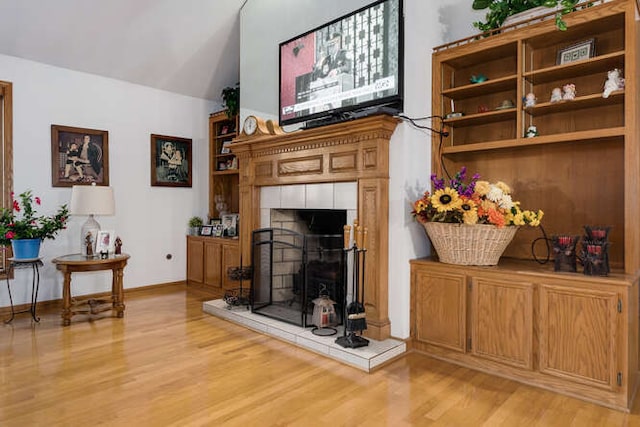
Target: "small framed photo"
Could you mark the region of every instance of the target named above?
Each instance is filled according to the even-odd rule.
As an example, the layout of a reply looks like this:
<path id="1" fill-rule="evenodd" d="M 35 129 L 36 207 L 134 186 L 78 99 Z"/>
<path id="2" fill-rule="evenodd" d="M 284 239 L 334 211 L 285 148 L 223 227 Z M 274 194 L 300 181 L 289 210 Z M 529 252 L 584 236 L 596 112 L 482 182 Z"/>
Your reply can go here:
<path id="1" fill-rule="evenodd" d="M 74 185 L 89 185 L 93 184 L 109 186 L 109 170 L 108 131 L 90 129 L 57 125 L 51 125 L 51 141 L 52 187 L 70 187 Z"/>
<path id="2" fill-rule="evenodd" d="M 222 135 L 227 134 L 229 130 L 229 129 L 228 125 L 224 125 L 221 127 L 220 134 Z"/>
<path id="3" fill-rule="evenodd" d="M 99 230 L 97 234 L 96 245 L 96 253 L 114 253 L 114 247 L 115 235 L 113 230 Z"/>
<path id="4" fill-rule="evenodd" d="M 213 226 L 211 225 L 203 225 L 200 229 L 200 235 L 205 236 L 211 236 L 212 234 Z"/>
<path id="5" fill-rule="evenodd" d="M 227 214 L 222 216 L 221 220 L 222 218 L 223 237 L 233 237 L 237 236 L 237 232 L 238 220 L 239 214 Z"/>
<path id="6" fill-rule="evenodd" d="M 215 237 L 222 237 L 223 235 L 223 226 L 221 223 L 213 226 L 213 230 L 212 235 Z"/>
<path id="7" fill-rule="evenodd" d="M 214 226 L 222 223 L 220 218 L 211 218 L 210 221 L 210 225 L 214 225 Z"/>
<path id="8" fill-rule="evenodd" d="M 573 45 L 569 46 L 558 51 L 557 59 L 556 63 L 559 65 L 590 58 L 595 56 L 595 40 L 596 39 L 592 38 Z"/>
<path id="9" fill-rule="evenodd" d="M 224 143 L 223 141 L 223 145 L 221 148 L 221 154 L 228 154 L 231 152 L 230 149 L 231 141 L 225 141 Z"/>
<path id="10" fill-rule="evenodd" d="M 151 186 L 182 187 L 192 187 L 192 140 L 185 138 L 152 134 L 151 137 L 151 165 L 150 169 L 151 173 Z"/>

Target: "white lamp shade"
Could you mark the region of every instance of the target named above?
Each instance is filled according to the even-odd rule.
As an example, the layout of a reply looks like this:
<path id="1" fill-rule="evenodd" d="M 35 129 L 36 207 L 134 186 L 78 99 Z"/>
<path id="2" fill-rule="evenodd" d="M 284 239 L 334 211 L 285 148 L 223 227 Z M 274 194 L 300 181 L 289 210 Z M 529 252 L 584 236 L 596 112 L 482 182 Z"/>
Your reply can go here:
<path id="1" fill-rule="evenodd" d="M 84 186 L 73 186 L 72 189 L 70 207 L 70 214 L 75 215 L 115 215 L 115 203 L 112 188 L 106 186 L 86 185 Z"/>

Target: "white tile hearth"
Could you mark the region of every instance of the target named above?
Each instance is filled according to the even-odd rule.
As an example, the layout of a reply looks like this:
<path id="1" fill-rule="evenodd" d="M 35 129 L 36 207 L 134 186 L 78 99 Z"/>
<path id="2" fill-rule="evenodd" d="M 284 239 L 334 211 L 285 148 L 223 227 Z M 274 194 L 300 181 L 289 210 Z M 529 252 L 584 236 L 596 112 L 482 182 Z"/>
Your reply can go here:
<path id="1" fill-rule="evenodd" d="M 384 363 L 405 353 L 407 345 L 401 341 L 393 339 L 387 339 L 383 341 L 370 340 L 368 346 L 354 349 L 342 347 L 335 343 L 335 339 L 341 335 L 341 329 L 336 335 L 325 337 L 314 335 L 311 330 L 289 324 L 254 313 L 244 307 L 235 307 L 228 309 L 226 304 L 222 299 L 203 302 L 203 311 L 210 314 L 288 342 L 292 344 L 368 372 Z"/>

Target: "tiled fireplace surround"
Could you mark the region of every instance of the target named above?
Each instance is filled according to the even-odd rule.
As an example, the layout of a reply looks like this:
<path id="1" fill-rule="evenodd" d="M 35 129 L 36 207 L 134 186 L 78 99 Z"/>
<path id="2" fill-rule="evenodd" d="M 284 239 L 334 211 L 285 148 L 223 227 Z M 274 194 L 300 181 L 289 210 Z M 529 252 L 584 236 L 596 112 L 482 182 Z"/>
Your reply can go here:
<path id="1" fill-rule="evenodd" d="M 338 210 L 345 211 L 347 218 L 346 223 L 352 224 L 356 217 L 357 207 L 357 182 L 343 183 L 309 184 L 282 186 L 269 186 L 261 187 L 260 196 L 261 203 L 260 214 L 260 228 L 266 228 L 270 227 L 287 229 L 307 235 L 306 226 L 296 215 L 297 210 Z M 272 278 L 272 288 L 275 299 L 280 301 L 290 295 L 294 284 L 289 280 L 282 280 L 284 276 L 277 276 L 275 272 Z M 284 277 L 291 278 L 289 268 L 290 266 L 285 263 L 278 264 L 285 268 Z M 337 232 L 342 235 L 342 228 Z M 297 262 L 292 265 L 297 267 Z"/>
<path id="2" fill-rule="evenodd" d="M 271 226 L 271 209 L 338 209 L 347 211 L 347 223 L 352 224 L 357 214 L 357 182 L 348 182 L 344 183 L 328 183 L 273 186 L 264 186 L 260 188 L 260 228 Z"/>

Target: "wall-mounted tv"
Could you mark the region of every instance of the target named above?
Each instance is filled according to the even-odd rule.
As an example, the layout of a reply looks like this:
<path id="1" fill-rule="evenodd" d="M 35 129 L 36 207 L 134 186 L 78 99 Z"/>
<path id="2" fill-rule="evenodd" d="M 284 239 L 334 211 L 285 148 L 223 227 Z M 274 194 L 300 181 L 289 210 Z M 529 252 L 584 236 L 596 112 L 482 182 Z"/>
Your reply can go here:
<path id="1" fill-rule="evenodd" d="M 401 112 L 403 107 L 403 25 L 402 0 L 381 0 L 279 44 L 280 81 L 279 86 L 279 120 L 282 126 L 306 121 L 307 127 L 339 121 L 374 113 L 384 107 L 384 112 Z"/>

